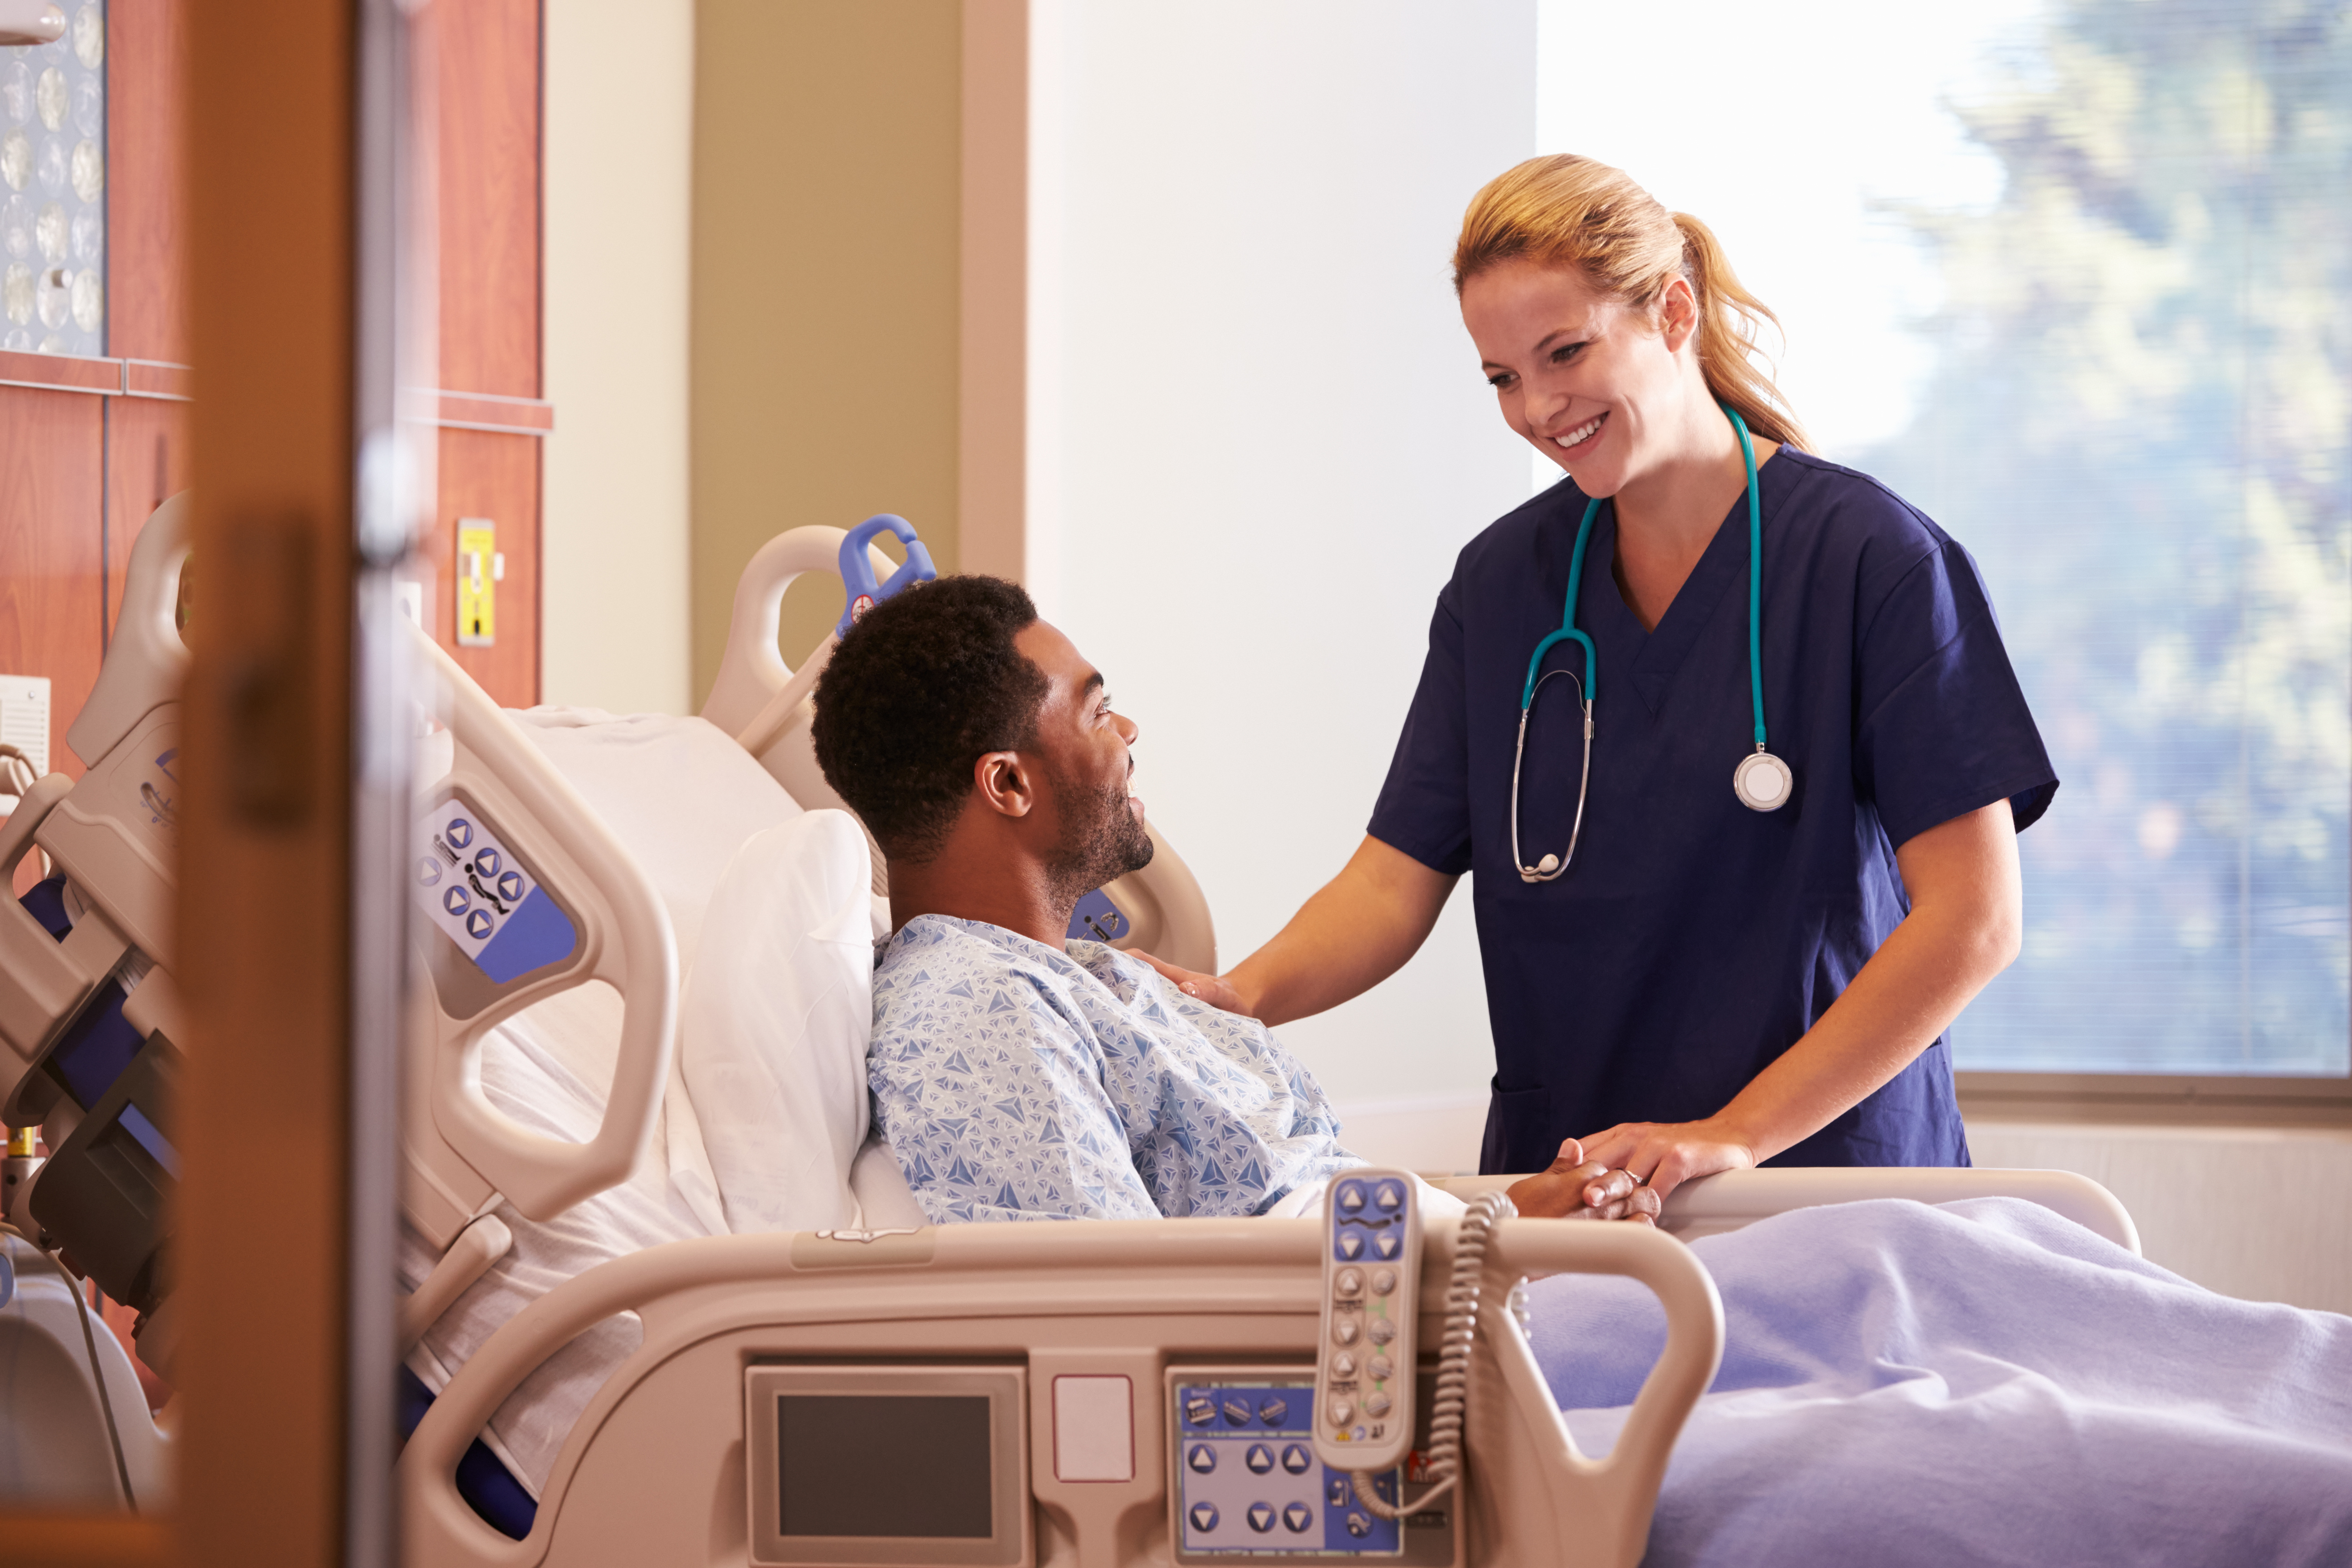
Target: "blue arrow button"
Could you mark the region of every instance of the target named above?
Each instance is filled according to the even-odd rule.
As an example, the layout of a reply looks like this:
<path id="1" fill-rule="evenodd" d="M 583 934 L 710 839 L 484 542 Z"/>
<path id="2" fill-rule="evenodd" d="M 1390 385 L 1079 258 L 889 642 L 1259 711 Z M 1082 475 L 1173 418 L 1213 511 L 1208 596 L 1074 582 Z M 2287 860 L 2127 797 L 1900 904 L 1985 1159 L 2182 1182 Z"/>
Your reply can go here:
<path id="1" fill-rule="evenodd" d="M 1214 1531 L 1219 1521 L 1219 1511 L 1213 1503 L 1202 1502 L 1192 1506 L 1190 1511 L 1190 1518 L 1194 1529 L 1203 1533 Z"/>
<path id="2" fill-rule="evenodd" d="M 1210 1445 L 1197 1443 L 1188 1453 L 1188 1464 L 1195 1472 L 1205 1474 L 1213 1471 L 1216 1464 L 1216 1452 Z"/>
<path id="3" fill-rule="evenodd" d="M 470 905 L 470 895 L 464 887 L 453 886 L 444 893 L 443 905 L 446 911 L 452 916 L 463 915 Z"/>
<path id="4" fill-rule="evenodd" d="M 1306 1473 L 1312 1466 L 1312 1457 L 1303 1445 L 1292 1444 L 1286 1447 L 1282 1455 L 1282 1463 L 1285 1469 L 1294 1475 Z"/>
<path id="5" fill-rule="evenodd" d="M 1253 1531 L 1261 1533 L 1271 1531 L 1276 1518 L 1276 1510 L 1269 1503 L 1256 1502 L 1250 1505 L 1246 1516 L 1248 1524 Z"/>
<path id="6" fill-rule="evenodd" d="M 1250 1447 L 1245 1456 L 1245 1462 L 1250 1471 L 1255 1474 L 1267 1474 L 1275 1466 L 1275 1456 L 1273 1450 L 1266 1445 L 1257 1444 Z"/>
<path id="7" fill-rule="evenodd" d="M 493 931 L 493 919 L 487 910 L 476 909 L 466 917 L 466 928 L 469 936 L 478 941 L 488 939 Z"/>
<path id="8" fill-rule="evenodd" d="M 1315 1519 L 1314 1511 L 1307 1505 L 1297 1501 L 1286 1506 L 1283 1514 L 1283 1521 L 1286 1529 L 1295 1533 L 1303 1533 L 1310 1528 Z"/>

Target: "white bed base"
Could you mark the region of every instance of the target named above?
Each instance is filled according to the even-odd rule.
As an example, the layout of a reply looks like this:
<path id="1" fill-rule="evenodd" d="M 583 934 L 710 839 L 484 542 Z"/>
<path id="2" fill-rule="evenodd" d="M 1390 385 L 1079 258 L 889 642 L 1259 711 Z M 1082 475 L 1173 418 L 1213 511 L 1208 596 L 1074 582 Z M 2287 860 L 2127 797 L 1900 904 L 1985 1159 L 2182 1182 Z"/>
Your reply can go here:
<path id="1" fill-rule="evenodd" d="M 1026 1366 L 1034 1562 L 1048 1568 L 1112 1568 L 1173 1561 L 1163 1373 L 1189 1363 L 1312 1363 L 1318 1330 L 1317 1226 L 1306 1219 L 925 1227 L 863 1242 L 807 1234 L 710 1238 L 662 1247 L 594 1269 L 551 1292 L 497 1333 L 444 1389 L 401 1458 L 406 1539 L 414 1563 L 502 1568 L 646 1563 L 737 1564 L 749 1561 L 743 1372 L 755 1361 L 992 1359 Z M 2103 1187 L 2067 1172 L 1801 1170 L 1742 1172 L 1688 1184 L 1668 1200 L 1665 1228 L 1516 1219 L 1499 1227 L 1489 1259 L 1469 1410 L 1466 1533 L 1457 1563 L 1631 1566 L 1640 1559 L 1670 1449 L 1722 1354 L 1722 1307 L 1703 1267 L 1674 1237 L 1727 1230 L 1785 1209 L 1885 1195 L 1935 1201 L 2000 1194 L 2031 1197 L 2136 1250 L 2130 1217 Z M 1504 1300 L 1518 1279 L 1564 1272 L 1621 1273 L 1643 1280 L 1664 1302 L 1669 1338 L 1615 1448 L 1598 1461 L 1579 1455 Z M 552 1469 L 530 1534 L 510 1542 L 477 1519 L 454 1489 L 454 1466 L 491 1414 L 544 1358 L 588 1326 L 624 1310 L 639 1314 L 645 1339 L 589 1405 Z M 1055 1479 L 1053 1379 L 1071 1374 L 1126 1376 L 1133 1392 L 1134 1479 L 1122 1484 Z M 1454 1237 L 1452 1223 L 1432 1223 L 1422 1283 L 1424 1321 L 1440 1312 Z M 1501 1184 L 1507 1178 L 1458 1178 L 1457 1192 Z"/>

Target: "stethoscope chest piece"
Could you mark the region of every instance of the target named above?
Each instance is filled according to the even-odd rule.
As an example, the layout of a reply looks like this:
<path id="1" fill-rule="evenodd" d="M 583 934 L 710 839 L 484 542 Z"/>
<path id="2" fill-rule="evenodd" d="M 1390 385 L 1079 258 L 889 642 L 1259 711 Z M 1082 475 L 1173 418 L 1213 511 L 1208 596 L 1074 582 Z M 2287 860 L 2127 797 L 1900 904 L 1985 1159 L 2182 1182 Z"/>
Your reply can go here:
<path id="1" fill-rule="evenodd" d="M 1787 803 L 1793 792 L 1793 773 L 1786 763 L 1760 748 L 1743 759 L 1734 773 L 1734 791 L 1742 805 L 1760 813 L 1777 810 Z"/>

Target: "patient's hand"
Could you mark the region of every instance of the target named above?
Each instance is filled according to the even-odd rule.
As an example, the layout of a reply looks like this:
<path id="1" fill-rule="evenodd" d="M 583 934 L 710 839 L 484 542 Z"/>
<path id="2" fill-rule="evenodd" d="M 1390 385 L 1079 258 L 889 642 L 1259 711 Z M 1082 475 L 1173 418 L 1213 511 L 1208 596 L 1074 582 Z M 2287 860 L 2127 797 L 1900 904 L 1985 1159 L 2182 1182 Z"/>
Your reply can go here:
<path id="1" fill-rule="evenodd" d="M 1661 1206 L 1658 1195 L 1623 1169 L 1612 1170 L 1601 1162 L 1587 1160 L 1578 1141 L 1571 1139 L 1563 1142 L 1559 1155 L 1549 1169 L 1513 1184 L 1507 1193 L 1523 1215 L 1623 1221 L 1654 1225 Z"/>
<path id="2" fill-rule="evenodd" d="M 1129 951 L 1129 956 L 1141 959 L 1184 994 L 1223 1010 L 1247 1016 L 1255 1016 L 1234 987 L 1223 977 L 1185 970 L 1163 962 L 1149 952 L 1137 949 Z"/>

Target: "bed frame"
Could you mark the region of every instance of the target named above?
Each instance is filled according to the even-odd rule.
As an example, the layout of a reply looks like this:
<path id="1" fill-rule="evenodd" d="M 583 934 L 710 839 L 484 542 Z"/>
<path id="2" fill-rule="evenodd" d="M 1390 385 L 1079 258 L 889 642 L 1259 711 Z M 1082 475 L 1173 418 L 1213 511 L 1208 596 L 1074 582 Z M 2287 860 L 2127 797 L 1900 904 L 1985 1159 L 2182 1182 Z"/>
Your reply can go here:
<path id="1" fill-rule="evenodd" d="M 1191 1365 L 1311 1366 L 1318 1328 L 1318 1227 L 1312 1220 L 1177 1221 L 921 1227 L 911 1231 L 721 1237 L 661 1247 L 595 1269 L 555 1289 L 496 1333 L 444 1390 L 401 1458 L 406 1540 L 419 1563 L 488 1567 L 750 1562 L 744 1374 L 758 1363 L 978 1361 L 1025 1368 L 1030 1563 L 1071 1568 L 1175 1563 L 1167 1374 Z M 1720 1232 L 1790 1208 L 1886 1195 L 1934 1201 L 2000 1194 L 2032 1198 L 2137 1251 L 2130 1218 L 2104 1187 L 2069 1173 L 1948 1170 L 1741 1172 L 1687 1184 L 1667 1201 L 1664 1227 L 1515 1219 L 1499 1226 L 1489 1252 L 1469 1405 L 1467 1494 L 1449 1563 L 1548 1563 L 1627 1568 L 1640 1560 L 1671 1447 L 1721 1358 L 1723 1310 L 1703 1266 L 1675 1237 Z M 1668 1318 L 1668 1341 L 1613 1451 L 1597 1461 L 1578 1453 L 1506 1300 L 1520 1279 L 1565 1272 L 1627 1274 L 1657 1293 Z M 583 1329 L 625 1310 L 640 1317 L 644 1342 L 597 1394 L 562 1450 L 528 1537 L 510 1541 L 478 1520 L 454 1489 L 457 1459 L 494 1411 L 536 1366 Z M 1071 1375 L 1125 1377 L 1132 1392 L 1132 1475 L 1122 1483 L 1058 1479 L 1054 1380 Z M 1454 1243 L 1452 1222 L 1430 1224 L 1421 1311 L 1439 1315 Z M 1508 1182 L 1495 1176 L 1449 1181 L 1457 1192 Z"/>

